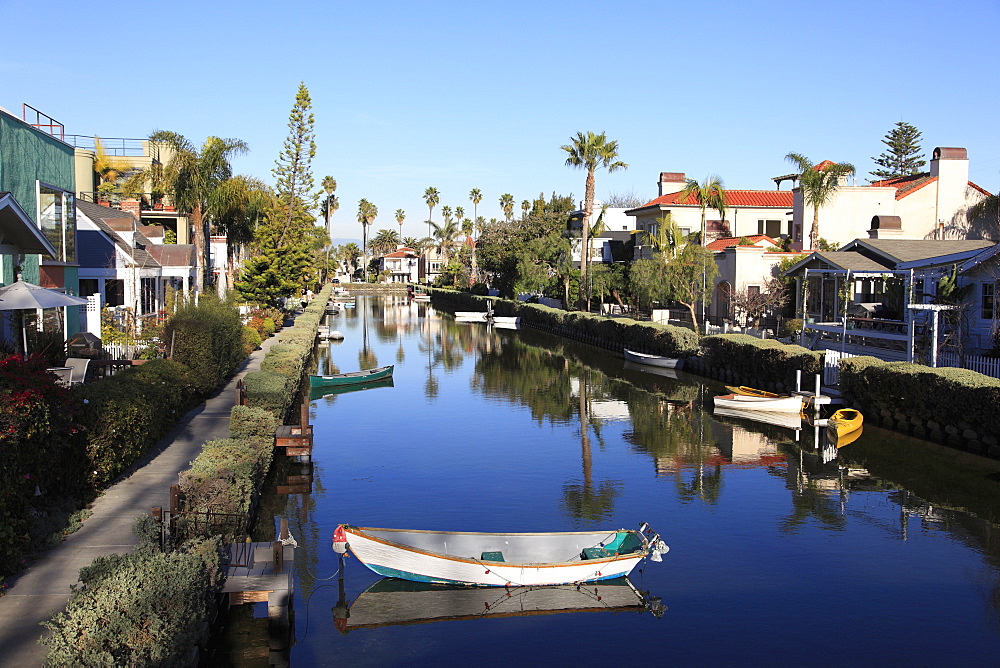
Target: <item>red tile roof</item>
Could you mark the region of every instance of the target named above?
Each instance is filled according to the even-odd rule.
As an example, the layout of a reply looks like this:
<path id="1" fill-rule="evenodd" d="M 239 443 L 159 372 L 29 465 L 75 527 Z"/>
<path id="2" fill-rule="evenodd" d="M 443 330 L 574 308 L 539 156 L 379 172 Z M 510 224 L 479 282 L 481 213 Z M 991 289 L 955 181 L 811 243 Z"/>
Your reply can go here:
<path id="1" fill-rule="evenodd" d="M 919 190 L 925 186 L 937 181 L 937 177 L 931 177 L 929 173 L 922 173 L 918 174 L 905 176 L 874 182 L 869 187 L 891 187 L 896 189 L 895 199 L 899 200 Z"/>
<path id="2" fill-rule="evenodd" d="M 382 257 L 389 258 L 395 258 L 414 257 L 416 254 L 416 250 L 409 248 L 400 248 L 395 251 L 391 253 L 385 255 Z"/>
<path id="3" fill-rule="evenodd" d="M 794 195 L 791 191 L 749 190 L 725 190 L 725 197 L 727 206 L 792 208 Z M 656 206 L 698 206 L 698 200 L 692 196 L 682 197 L 681 191 L 661 196 L 636 208 L 639 209 Z"/>
<path id="4" fill-rule="evenodd" d="M 766 235 L 745 235 L 745 237 L 729 237 L 717 239 L 707 244 L 707 249 L 715 251 L 722 251 L 729 247 L 739 245 L 740 238 L 745 238 L 751 241 L 755 245 L 762 241 L 766 241 L 773 246 L 777 246 L 778 242 Z"/>

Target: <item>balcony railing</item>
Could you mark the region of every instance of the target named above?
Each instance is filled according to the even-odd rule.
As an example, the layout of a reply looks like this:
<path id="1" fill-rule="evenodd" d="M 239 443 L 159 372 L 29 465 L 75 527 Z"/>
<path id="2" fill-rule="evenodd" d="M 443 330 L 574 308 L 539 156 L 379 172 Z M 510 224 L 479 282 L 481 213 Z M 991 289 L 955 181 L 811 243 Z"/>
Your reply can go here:
<path id="1" fill-rule="evenodd" d="M 112 156 L 123 157 L 142 157 L 147 156 L 147 145 L 148 147 L 148 155 L 155 160 L 159 160 L 159 151 L 157 145 L 144 139 L 124 138 L 113 138 L 97 137 L 105 153 Z M 63 139 L 75 148 L 91 150 L 96 150 L 95 137 L 88 135 L 65 134 Z"/>
<path id="2" fill-rule="evenodd" d="M 95 203 L 115 209 L 122 209 L 122 201 L 128 199 L 138 199 L 141 211 L 154 211 L 175 212 L 176 208 L 171 204 L 169 199 L 159 194 L 147 193 L 137 193 L 129 198 L 119 193 L 106 193 L 95 191 L 80 191 L 77 198 L 87 202 Z"/>

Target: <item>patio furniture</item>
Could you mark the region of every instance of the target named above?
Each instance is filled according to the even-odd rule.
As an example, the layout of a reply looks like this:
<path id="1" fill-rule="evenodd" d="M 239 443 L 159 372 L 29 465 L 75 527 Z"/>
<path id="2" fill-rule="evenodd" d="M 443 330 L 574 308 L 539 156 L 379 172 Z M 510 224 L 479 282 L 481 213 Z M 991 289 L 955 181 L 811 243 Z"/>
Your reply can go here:
<path id="1" fill-rule="evenodd" d="M 85 380 L 90 360 L 83 358 L 75 358 L 71 357 L 66 359 L 66 366 L 72 368 L 72 373 L 70 379 L 70 385 L 82 384 Z"/>
<path id="2" fill-rule="evenodd" d="M 57 375 L 57 383 L 62 386 L 67 387 L 71 386 L 72 371 L 73 371 L 72 367 L 65 366 L 67 367 L 51 367 L 46 370 Z"/>

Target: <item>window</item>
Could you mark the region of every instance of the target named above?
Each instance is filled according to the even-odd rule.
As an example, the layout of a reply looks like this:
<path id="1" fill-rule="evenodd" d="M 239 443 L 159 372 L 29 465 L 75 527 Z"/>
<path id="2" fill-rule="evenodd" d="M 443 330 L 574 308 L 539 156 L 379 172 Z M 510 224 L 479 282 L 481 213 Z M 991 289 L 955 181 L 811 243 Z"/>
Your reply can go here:
<path id="1" fill-rule="evenodd" d="M 774 239 L 780 238 L 781 234 L 781 220 L 758 220 L 758 234 L 766 235 Z"/>
<path id="2" fill-rule="evenodd" d="M 42 232 L 57 251 L 55 262 L 76 262 L 75 235 L 76 231 L 75 210 L 75 198 L 71 192 L 65 191 L 38 181 L 38 223 Z"/>
<path id="3" fill-rule="evenodd" d="M 996 313 L 995 306 L 995 300 L 996 282 L 982 283 L 981 312 L 981 319 L 990 320 L 994 319 Z"/>
<path id="4" fill-rule="evenodd" d="M 156 308 L 156 278 L 140 278 L 140 301 L 141 315 L 150 314 L 155 312 Z"/>

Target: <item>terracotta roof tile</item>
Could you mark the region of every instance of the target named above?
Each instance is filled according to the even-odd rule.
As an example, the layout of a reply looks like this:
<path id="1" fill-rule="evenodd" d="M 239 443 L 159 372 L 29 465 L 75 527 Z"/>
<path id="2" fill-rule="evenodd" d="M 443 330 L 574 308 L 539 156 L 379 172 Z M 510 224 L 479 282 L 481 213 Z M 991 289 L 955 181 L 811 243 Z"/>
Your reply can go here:
<path id="1" fill-rule="evenodd" d="M 709 243 L 705 246 L 711 250 L 721 251 L 726 249 L 726 248 L 739 245 L 739 240 L 745 237 L 728 237 L 717 239 Z M 755 245 L 763 240 L 776 247 L 779 243 L 767 235 L 745 235 L 746 239 L 750 240 Z"/>
<path id="2" fill-rule="evenodd" d="M 727 206 L 792 208 L 794 199 L 793 191 L 752 190 L 725 190 L 725 197 Z M 638 209 L 656 206 L 698 206 L 697 199 L 692 196 L 683 197 L 681 191 L 661 196 L 642 205 Z"/>

